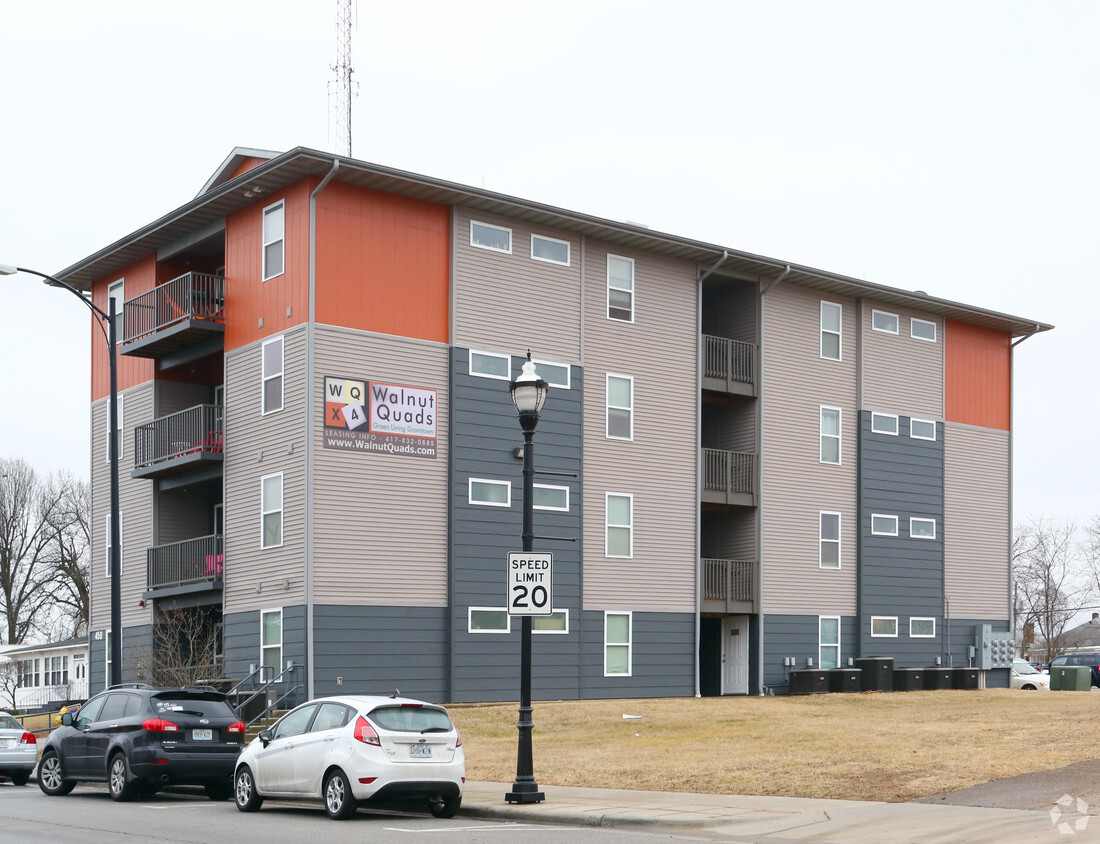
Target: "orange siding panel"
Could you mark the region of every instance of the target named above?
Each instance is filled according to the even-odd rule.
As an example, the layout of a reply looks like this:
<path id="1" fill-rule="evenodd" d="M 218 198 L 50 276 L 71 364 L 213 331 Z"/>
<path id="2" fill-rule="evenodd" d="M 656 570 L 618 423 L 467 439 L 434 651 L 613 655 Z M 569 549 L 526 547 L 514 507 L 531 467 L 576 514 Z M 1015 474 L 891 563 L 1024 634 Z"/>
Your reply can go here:
<path id="1" fill-rule="evenodd" d="M 448 343 L 449 339 L 450 208 L 446 206 L 361 188 L 334 181 L 320 194 L 317 203 L 317 285 L 316 320 L 320 323 Z"/>
<path id="2" fill-rule="evenodd" d="M 1009 334 L 948 320 L 945 325 L 945 411 L 946 421 L 1008 431 L 1010 427 L 1011 401 L 1011 338 Z"/>
<path id="3" fill-rule="evenodd" d="M 156 287 L 156 264 L 155 255 L 151 254 L 116 273 L 98 280 L 92 286 L 92 302 L 106 312 L 109 308 L 107 288 L 120 279 L 125 279 L 124 298 L 129 300 Z M 108 396 L 110 387 L 108 349 L 97 319 L 92 319 L 91 324 L 91 402 Z M 154 365 L 151 360 L 118 354 L 118 388 L 119 392 L 154 379 Z M 117 340 L 120 345 L 123 338 L 119 336 Z"/>
<path id="4" fill-rule="evenodd" d="M 233 172 L 227 181 L 237 177 L 250 170 L 262 164 L 267 163 L 267 159 L 256 157 L 247 157 Z"/>

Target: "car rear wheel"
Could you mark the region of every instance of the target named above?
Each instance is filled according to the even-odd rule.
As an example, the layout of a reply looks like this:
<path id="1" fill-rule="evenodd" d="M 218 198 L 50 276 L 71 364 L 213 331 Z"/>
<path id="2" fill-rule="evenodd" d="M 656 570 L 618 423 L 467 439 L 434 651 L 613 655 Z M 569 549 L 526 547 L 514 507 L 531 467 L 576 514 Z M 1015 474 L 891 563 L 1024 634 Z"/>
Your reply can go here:
<path id="1" fill-rule="evenodd" d="M 62 774 L 62 764 L 54 751 L 46 751 L 43 756 L 39 765 L 38 781 L 41 791 L 50 796 L 60 796 L 68 794 L 75 788 L 76 782 L 72 780 L 66 780 Z"/>
<path id="2" fill-rule="evenodd" d="M 350 784 L 345 774 L 340 770 L 336 770 L 329 774 L 325 781 L 323 791 L 326 811 L 330 818 L 341 820 L 347 819 L 353 816 L 357 809 L 357 803 L 352 794 Z"/>
<path id="3" fill-rule="evenodd" d="M 28 782 L 30 773 L 29 771 L 21 771 L 10 774 L 10 778 L 13 784 L 17 786 L 23 786 Z"/>
<path id="4" fill-rule="evenodd" d="M 129 800 L 136 790 L 136 785 L 130 778 L 128 764 L 124 754 L 120 752 L 111 757 L 108 768 L 108 786 L 110 795 L 113 800 L 120 802 Z"/>
<path id="5" fill-rule="evenodd" d="M 234 794 L 237 807 L 241 812 L 252 812 L 259 809 L 263 803 L 263 799 L 257 792 L 253 775 L 250 769 L 246 766 L 242 766 L 237 772 L 234 779 Z"/>
<path id="6" fill-rule="evenodd" d="M 461 797 L 439 797 L 429 802 L 429 809 L 432 815 L 437 818 L 446 819 L 453 818 L 458 811 L 461 805 Z"/>

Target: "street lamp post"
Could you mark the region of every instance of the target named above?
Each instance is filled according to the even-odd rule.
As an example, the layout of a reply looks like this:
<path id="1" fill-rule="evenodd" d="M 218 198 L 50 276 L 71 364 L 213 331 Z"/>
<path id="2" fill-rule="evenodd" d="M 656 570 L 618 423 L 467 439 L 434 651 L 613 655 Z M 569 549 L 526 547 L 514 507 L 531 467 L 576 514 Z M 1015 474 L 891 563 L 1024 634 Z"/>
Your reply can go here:
<path id="1" fill-rule="evenodd" d="M 520 376 L 510 384 L 511 396 L 517 411 L 524 437 L 522 474 L 523 484 L 522 552 L 533 552 L 533 490 L 534 466 L 533 437 L 548 390 L 548 384 L 537 376 L 529 351 Z M 533 775 L 531 680 L 532 617 L 524 614 L 521 620 L 521 675 L 516 778 L 511 791 L 505 794 L 506 802 L 523 804 L 540 802 L 545 799 Z"/>
<path id="2" fill-rule="evenodd" d="M 74 287 L 52 276 L 30 269 L 0 264 L 0 275 L 10 275 L 21 272 L 38 276 L 49 286 L 64 288 L 79 298 L 101 322 L 101 328 L 105 325 L 105 333 L 109 354 L 109 377 L 110 381 L 108 454 L 110 467 L 110 534 L 111 618 L 109 642 L 111 669 L 108 685 L 121 683 L 122 664 L 121 647 L 121 557 L 119 484 L 118 435 L 116 303 L 114 297 L 108 296 L 108 310 L 104 311 Z"/>

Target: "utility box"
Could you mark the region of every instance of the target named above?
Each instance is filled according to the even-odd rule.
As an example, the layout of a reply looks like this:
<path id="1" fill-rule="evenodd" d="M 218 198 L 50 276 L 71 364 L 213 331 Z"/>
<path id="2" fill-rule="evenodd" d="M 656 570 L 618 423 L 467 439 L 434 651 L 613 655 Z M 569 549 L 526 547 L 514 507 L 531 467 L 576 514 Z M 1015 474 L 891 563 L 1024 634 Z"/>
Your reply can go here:
<path id="1" fill-rule="evenodd" d="M 901 692 L 923 690 L 924 686 L 924 669 L 918 668 L 895 668 L 893 671 L 893 690 Z"/>
<path id="2" fill-rule="evenodd" d="M 953 688 L 953 670 L 950 668 L 944 668 L 940 666 L 934 666 L 924 669 L 924 689 L 929 690 L 944 690 Z"/>
<path id="3" fill-rule="evenodd" d="M 855 666 L 861 670 L 861 691 L 893 691 L 893 667 L 894 659 L 890 657 L 869 657 L 855 659 Z"/>
<path id="4" fill-rule="evenodd" d="M 1050 668 L 1050 690 L 1090 691 L 1091 683 L 1091 668 L 1087 666 L 1058 666 Z"/>
<path id="5" fill-rule="evenodd" d="M 861 691 L 861 670 L 857 668 L 837 668 L 828 670 L 829 678 L 829 692 L 849 693 Z"/>
<path id="6" fill-rule="evenodd" d="M 829 691 L 829 670 L 813 669 L 802 669 L 789 672 L 789 694 L 794 695 L 803 695 L 825 693 Z"/>
<path id="7" fill-rule="evenodd" d="M 993 632 L 990 624 L 984 624 L 975 630 L 975 654 L 977 661 L 976 669 L 989 670 L 1003 668 L 1011 668 L 1015 653 L 1015 644 L 1012 632 Z"/>
<path id="8" fill-rule="evenodd" d="M 975 667 L 957 667 L 952 670 L 952 688 L 957 689 L 979 689 L 979 669 Z"/>

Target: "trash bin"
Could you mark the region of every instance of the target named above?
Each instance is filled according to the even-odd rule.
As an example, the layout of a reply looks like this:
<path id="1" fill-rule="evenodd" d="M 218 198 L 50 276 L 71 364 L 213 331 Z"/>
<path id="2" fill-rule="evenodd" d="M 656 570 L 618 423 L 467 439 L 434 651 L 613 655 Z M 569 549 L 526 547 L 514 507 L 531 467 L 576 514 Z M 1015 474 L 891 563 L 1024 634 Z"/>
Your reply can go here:
<path id="1" fill-rule="evenodd" d="M 893 671 L 893 690 L 898 692 L 923 690 L 924 686 L 924 669 L 920 668 L 895 668 Z"/>
<path id="2" fill-rule="evenodd" d="M 861 691 L 893 691 L 893 665 L 894 661 L 892 657 L 869 657 L 854 660 L 855 666 L 861 670 Z"/>
<path id="3" fill-rule="evenodd" d="M 829 691 L 846 693 L 857 692 L 861 691 L 861 670 L 857 668 L 837 668 L 828 670 L 829 678 Z"/>
<path id="4" fill-rule="evenodd" d="M 944 668 L 940 666 L 935 666 L 924 669 L 924 688 L 927 690 L 938 690 L 951 689 L 953 686 L 953 670 L 950 668 Z"/>
<path id="5" fill-rule="evenodd" d="M 802 669 L 790 671 L 789 684 L 789 694 L 794 695 L 804 695 L 829 692 L 829 671 L 818 669 Z"/>
<path id="6" fill-rule="evenodd" d="M 957 667 L 952 670 L 952 688 L 957 689 L 979 689 L 979 669 L 972 667 Z"/>
<path id="7" fill-rule="evenodd" d="M 1091 683 L 1091 668 L 1087 666 L 1058 666 L 1050 668 L 1050 690 L 1090 691 Z"/>

